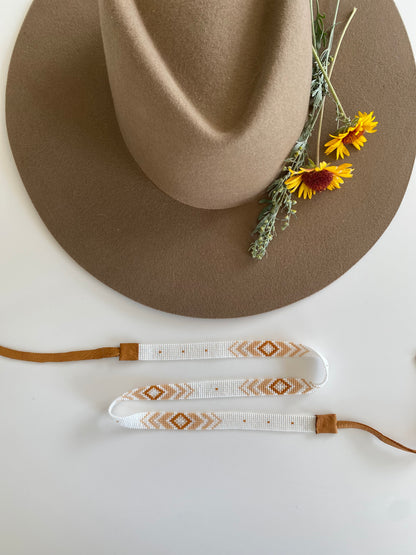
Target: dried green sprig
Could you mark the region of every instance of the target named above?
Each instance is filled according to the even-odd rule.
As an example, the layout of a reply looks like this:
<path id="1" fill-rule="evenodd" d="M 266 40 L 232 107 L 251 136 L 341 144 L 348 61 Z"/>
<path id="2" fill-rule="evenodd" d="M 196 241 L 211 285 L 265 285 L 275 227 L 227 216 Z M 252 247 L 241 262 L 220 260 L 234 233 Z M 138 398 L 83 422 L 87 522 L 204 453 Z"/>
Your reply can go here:
<path id="1" fill-rule="evenodd" d="M 286 187 L 285 182 L 291 175 L 289 168 L 297 172 L 305 163 L 307 159 L 307 146 L 318 118 L 324 100 L 330 89 L 331 84 L 326 71 L 331 60 L 330 55 L 340 0 L 337 0 L 334 22 L 329 31 L 324 29 L 325 14 L 320 13 L 318 0 L 316 0 L 316 15 L 314 20 L 312 0 L 310 0 L 311 4 L 312 23 L 312 39 L 315 58 L 313 65 L 310 98 L 310 112 L 300 137 L 292 149 L 279 176 L 267 188 L 268 197 L 259 202 L 265 204 L 258 218 L 257 226 L 253 231 L 253 235 L 258 234 L 257 238 L 250 246 L 249 251 L 253 258 L 260 260 L 265 256 L 268 246 L 273 239 L 276 232 L 276 223 L 279 213 L 283 211 L 284 215 L 280 220 L 281 224 L 280 228 L 283 232 L 289 225 L 292 214 L 297 214 L 293 207 L 296 201 Z M 329 46 L 321 54 L 317 52 L 327 45 Z"/>
<path id="2" fill-rule="evenodd" d="M 320 51 L 327 46 L 329 39 L 329 31 L 325 29 L 325 21 L 326 15 L 320 12 L 319 4 L 319 0 L 316 0 L 316 16 L 313 20 L 313 8 L 312 1 L 310 2 L 313 34 L 312 38 L 313 42 L 313 46 L 319 51 Z"/>
<path id="3" fill-rule="evenodd" d="M 328 48 L 328 54 L 325 67 L 328 68 L 330 63 L 330 68 L 328 74 L 329 79 L 331 79 L 332 74 L 339 51 L 347 30 L 357 10 L 355 6 L 350 16 L 345 25 L 338 42 L 333 58 L 331 59 L 330 55 L 330 51 L 332 48 L 332 42 Z M 321 135 L 325 105 L 325 97 L 323 100 L 321 109 L 317 135 L 317 141 L 316 164 L 319 164 L 320 157 Z M 354 121 L 343 123 L 337 118 L 337 127 L 341 133 L 343 128 L 348 129 L 349 125 L 354 125 Z M 334 17 L 334 26 L 336 25 L 336 21 L 338 6 Z M 319 49 L 314 43 L 315 48 Z M 338 117 L 338 109 L 337 111 L 337 115 Z"/>

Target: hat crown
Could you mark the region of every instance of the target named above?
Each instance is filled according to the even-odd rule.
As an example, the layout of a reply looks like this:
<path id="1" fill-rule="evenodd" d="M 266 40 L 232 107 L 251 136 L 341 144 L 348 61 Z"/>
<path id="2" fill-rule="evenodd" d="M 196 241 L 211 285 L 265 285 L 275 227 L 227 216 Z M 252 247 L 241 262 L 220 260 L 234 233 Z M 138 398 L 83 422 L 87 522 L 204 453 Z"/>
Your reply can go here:
<path id="1" fill-rule="evenodd" d="M 225 208 L 239 205 L 256 197 L 274 178 L 302 129 L 308 109 L 311 66 L 310 16 L 308 0 L 166 0 L 156 3 L 150 0 L 100 0 L 100 19 L 109 77 L 117 119 L 126 144 L 135 160 L 156 186 L 177 200 L 199 208 Z"/>
<path id="2" fill-rule="evenodd" d="M 267 17 L 270 11 L 270 5 L 266 2 L 255 0 L 229 0 L 225 1 L 211 0 L 164 0 L 162 9 L 155 9 L 155 0 L 137 0 L 136 4 L 145 27 L 154 45 L 183 94 L 207 122 L 218 131 L 229 131 L 238 125 L 248 109 L 259 71 L 258 62 L 266 57 L 264 35 L 267 35 Z"/>

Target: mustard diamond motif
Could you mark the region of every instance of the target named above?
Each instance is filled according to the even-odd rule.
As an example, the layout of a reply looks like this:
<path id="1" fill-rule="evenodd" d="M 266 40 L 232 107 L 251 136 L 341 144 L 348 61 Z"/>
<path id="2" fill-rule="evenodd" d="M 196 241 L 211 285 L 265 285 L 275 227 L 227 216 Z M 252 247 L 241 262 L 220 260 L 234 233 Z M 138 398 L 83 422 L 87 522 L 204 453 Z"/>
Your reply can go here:
<path id="1" fill-rule="evenodd" d="M 170 421 L 176 428 L 181 430 L 186 428 L 192 421 L 192 420 L 182 413 L 176 413 L 170 420 Z"/>
<path id="2" fill-rule="evenodd" d="M 283 379 L 280 378 L 276 380 L 271 384 L 270 384 L 269 388 L 276 393 L 276 394 L 281 395 L 285 394 L 291 387 L 291 385 Z"/>
<path id="3" fill-rule="evenodd" d="M 279 352 L 279 347 L 272 342 L 270 341 L 266 341 L 258 347 L 258 349 L 264 356 L 268 357 L 273 356 L 278 350 Z"/>
<path id="4" fill-rule="evenodd" d="M 164 390 L 159 387 L 155 385 L 153 385 L 146 389 L 143 393 L 144 396 L 151 400 L 156 400 L 163 395 L 164 391 Z"/>

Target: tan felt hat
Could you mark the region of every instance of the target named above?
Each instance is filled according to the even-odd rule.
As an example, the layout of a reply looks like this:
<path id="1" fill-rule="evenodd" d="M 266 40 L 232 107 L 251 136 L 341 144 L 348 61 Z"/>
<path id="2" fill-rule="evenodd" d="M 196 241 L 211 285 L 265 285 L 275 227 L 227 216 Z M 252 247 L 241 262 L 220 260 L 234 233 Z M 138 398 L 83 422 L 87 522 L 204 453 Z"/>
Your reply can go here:
<path id="1" fill-rule="evenodd" d="M 342 275 L 366 253 L 385 230 L 399 206 L 409 179 L 415 153 L 416 85 L 414 61 L 405 29 L 392 0 L 342 0 L 339 19 L 345 20 L 355 5 L 359 10 L 346 35 L 332 79 L 347 112 L 374 111 L 380 126 L 361 152 L 350 159 L 355 169 L 354 177 L 338 191 L 298 202 L 298 218 L 292 220 L 290 228 L 276 237 L 262 262 L 251 259 L 248 249 L 259 211 L 258 200 L 279 170 L 303 128 L 308 109 L 312 62 L 309 0 L 65 0 L 34 0 L 22 27 L 11 59 L 6 96 L 7 125 L 11 146 L 22 180 L 39 214 L 58 242 L 81 266 L 107 285 L 139 302 L 164 311 L 196 317 L 237 317 L 273 310 L 314 293 Z M 327 101 L 322 137 L 334 131 L 334 105 Z M 321 10 L 331 19 L 336 1 L 320 0 Z"/>

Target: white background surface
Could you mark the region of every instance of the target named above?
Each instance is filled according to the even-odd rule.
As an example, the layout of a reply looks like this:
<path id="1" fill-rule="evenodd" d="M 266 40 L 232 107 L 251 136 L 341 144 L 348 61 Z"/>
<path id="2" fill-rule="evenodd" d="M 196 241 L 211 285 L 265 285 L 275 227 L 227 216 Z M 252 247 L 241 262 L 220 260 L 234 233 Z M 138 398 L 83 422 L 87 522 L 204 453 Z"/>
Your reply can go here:
<path id="1" fill-rule="evenodd" d="M 202 377 L 283 374 L 292 369 L 270 362 L 130 363 L 111 361 L 40 365 L 0 359 L 0 553 L 6 555 L 98 554 L 103 555 L 199 555 L 340 554 L 414 555 L 416 551 L 416 457 L 389 448 L 361 432 L 348 430 L 334 436 L 229 432 L 207 433 L 142 433 L 119 429 L 105 413 L 110 400 L 136 385 Z M 166 342 L 245 338 L 274 338 L 301 342 L 318 348 L 330 360 L 330 381 L 325 389 L 304 399 L 237 400 L 229 408 L 251 408 L 298 413 L 336 412 L 340 417 L 359 419 L 410 445 L 416 446 L 416 345 L 415 174 L 397 216 L 372 250 L 351 270 L 327 288 L 305 300 L 266 315 L 230 320 L 197 320 L 166 314 L 138 305 L 107 288 L 77 266 L 51 237 L 27 197 L 10 152 L 2 109 L 0 127 L 0 345 L 38 351 L 115 346 L 121 341 Z M 14 41 L 30 0 L 0 0 L 0 93 L 3 106 L 7 66 Z M 413 0 L 399 0 L 398 5 L 415 46 L 416 10 Z M 224 404 L 209 402 L 202 407 L 224 408 Z"/>

